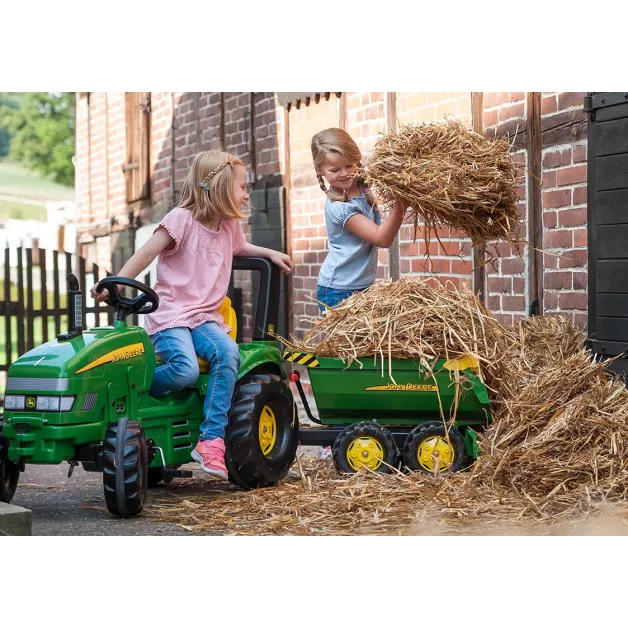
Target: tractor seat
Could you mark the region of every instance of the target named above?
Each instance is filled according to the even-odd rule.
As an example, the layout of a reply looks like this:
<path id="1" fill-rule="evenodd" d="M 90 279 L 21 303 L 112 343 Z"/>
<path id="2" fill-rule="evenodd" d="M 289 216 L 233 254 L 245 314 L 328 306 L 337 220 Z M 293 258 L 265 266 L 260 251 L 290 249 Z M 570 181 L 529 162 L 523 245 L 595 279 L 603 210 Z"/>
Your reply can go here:
<path id="1" fill-rule="evenodd" d="M 223 316 L 225 324 L 232 328 L 228 335 L 235 341 L 237 333 L 237 319 L 236 314 L 231 305 L 231 301 L 229 297 L 225 297 L 219 309 L 219 311 Z M 201 374 L 207 374 L 209 371 L 209 363 L 201 357 L 197 355 L 197 359 Z M 159 357 L 157 355 L 157 363 L 160 363 Z"/>

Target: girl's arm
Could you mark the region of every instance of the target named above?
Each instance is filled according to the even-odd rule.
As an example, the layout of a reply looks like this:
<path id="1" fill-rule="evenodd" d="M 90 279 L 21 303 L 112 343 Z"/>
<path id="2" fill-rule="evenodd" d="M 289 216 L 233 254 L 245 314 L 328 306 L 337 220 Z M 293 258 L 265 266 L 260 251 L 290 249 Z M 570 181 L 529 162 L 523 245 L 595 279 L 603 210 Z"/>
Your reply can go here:
<path id="1" fill-rule="evenodd" d="M 149 266 L 158 255 L 174 241 L 165 228 L 161 227 L 150 238 L 126 263 L 119 272 L 117 276 L 122 276 L 134 279 L 144 270 Z M 90 291 L 91 296 L 97 301 L 104 301 L 108 296 L 108 289 L 97 293 L 95 284 Z"/>
<path id="2" fill-rule="evenodd" d="M 278 251 L 271 249 L 254 245 L 247 242 L 240 248 L 236 256 L 259 257 L 267 258 L 276 265 L 286 274 L 290 273 L 294 265 L 290 257 L 287 255 Z"/>
<path id="3" fill-rule="evenodd" d="M 345 224 L 347 229 L 364 240 L 372 244 L 381 248 L 389 248 L 392 244 L 403 220 L 407 207 L 405 207 L 398 201 L 393 203 L 390 214 L 383 224 L 378 226 L 361 213 L 355 214 L 349 218 Z"/>

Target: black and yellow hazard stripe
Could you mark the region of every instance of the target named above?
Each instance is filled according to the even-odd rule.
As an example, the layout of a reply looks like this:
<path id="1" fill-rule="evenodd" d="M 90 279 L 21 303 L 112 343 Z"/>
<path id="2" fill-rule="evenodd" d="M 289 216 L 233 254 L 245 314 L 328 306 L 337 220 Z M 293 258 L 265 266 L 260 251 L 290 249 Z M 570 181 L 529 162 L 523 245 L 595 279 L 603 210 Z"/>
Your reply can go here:
<path id="1" fill-rule="evenodd" d="M 283 356 L 284 360 L 309 367 L 315 367 L 319 365 L 317 358 L 313 354 L 297 352 L 286 350 Z"/>

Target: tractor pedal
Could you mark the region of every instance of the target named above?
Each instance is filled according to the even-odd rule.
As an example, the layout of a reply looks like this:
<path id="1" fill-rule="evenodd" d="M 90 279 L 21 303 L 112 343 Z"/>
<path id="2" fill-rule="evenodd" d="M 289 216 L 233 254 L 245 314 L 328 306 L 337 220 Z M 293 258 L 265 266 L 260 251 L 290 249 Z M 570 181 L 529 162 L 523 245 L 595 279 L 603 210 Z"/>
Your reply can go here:
<path id="1" fill-rule="evenodd" d="M 193 472 L 189 470 L 175 469 L 168 469 L 164 468 L 162 473 L 164 477 L 183 478 L 189 478 L 193 477 Z"/>

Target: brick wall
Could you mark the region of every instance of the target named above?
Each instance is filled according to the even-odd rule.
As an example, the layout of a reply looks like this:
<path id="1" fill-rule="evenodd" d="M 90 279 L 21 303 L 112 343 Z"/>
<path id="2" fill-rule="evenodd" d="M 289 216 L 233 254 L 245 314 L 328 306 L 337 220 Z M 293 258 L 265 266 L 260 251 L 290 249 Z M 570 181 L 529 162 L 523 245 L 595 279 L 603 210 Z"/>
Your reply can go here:
<path id="1" fill-rule="evenodd" d="M 575 142 L 563 143 L 543 148 L 542 157 L 543 189 L 542 197 L 543 211 L 543 240 L 545 273 L 544 280 L 544 308 L 546 313 L 558 312 L 572 316 L 576 323 L 585 325 L 587 321 L 587 248 L 587 142 L 585 138 Z M 542 101 L 542 118 L 547 119 L 567 111 L 582 110 L 584 93 L 544 93 Z"/>

